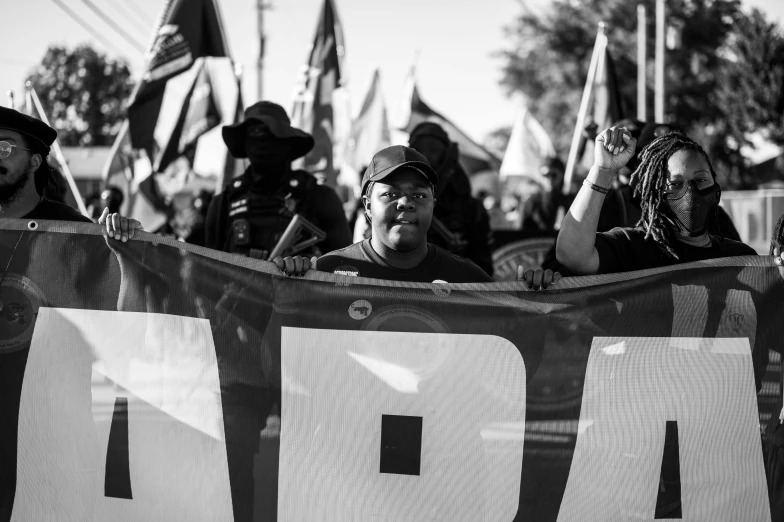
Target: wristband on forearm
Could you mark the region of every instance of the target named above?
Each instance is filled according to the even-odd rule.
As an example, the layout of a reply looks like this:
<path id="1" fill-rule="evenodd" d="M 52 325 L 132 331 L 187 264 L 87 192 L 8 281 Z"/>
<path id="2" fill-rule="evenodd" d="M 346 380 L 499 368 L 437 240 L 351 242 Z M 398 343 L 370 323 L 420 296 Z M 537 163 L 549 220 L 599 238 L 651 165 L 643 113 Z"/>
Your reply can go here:
<path id="1" fill-rule="evenodd" d="M 591 189 L 600 193 L 604 195 L 608 194 L 608 193 L 610 189 L 608 188 L 602 187 L 593 183 L 587 179 L 585 179 L 582 184 L 587 186 Z"/>

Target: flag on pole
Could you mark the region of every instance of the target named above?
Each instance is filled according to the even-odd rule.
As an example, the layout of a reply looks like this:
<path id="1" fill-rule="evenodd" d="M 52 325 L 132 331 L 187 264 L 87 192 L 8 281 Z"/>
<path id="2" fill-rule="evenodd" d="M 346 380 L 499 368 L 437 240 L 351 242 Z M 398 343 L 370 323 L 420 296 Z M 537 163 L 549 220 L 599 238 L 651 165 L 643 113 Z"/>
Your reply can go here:
<path id="1" fill-rule="evenodd" d="M 134 148 L 146 150 L 151 157 L 156 144 L 154 137 L 156 126 L 163 102 L 166 85 L 170 79 L 190 69 L 199 57 L 229 57 L 228 49 L 216 0 L 170 0 L 166 7 L 149 52 L 146 70 L 138 87 L 134 93 L 128 112 L 130 139 Z"/>
<path id="2" fill-rule="evenodd" d="M 239 85 L 229 53 L 216 0 L 168 0 L 151 42 L 146 70 L 131 98 L 127 119 L 116 139 L 103 172 L 104 184 L 121 185 L 126 194 L 126 204 L 123 211 L 143 224 L 146 230 L 155 230 L 166 221 L 165 197 L 159 192 L 155 174 L 164 170 L 178 157 L 185 155 L 200 175 L 222 176 L 225 160 L 213 154 L 197 154 L 196 141 L 207 142 L 210 147 L 222 145 L 220 135 L 209 131 L 221 123 L 233 123 L 233 110 L 239 100 Z M 109 180 L 117 171 L 116 164 L 118 155 L 126 167 L 124 181 Z"/>
<path id="3" fill-rule="evenodd" d="M 592 107 L 589 112 L 586 125 L 593 123 L 597 124 L 597 133 L 612 126 L 612 124 L 626 117 L 626 113 L 617 78 L 615 65 L 610 53 L 609 48 L 605 48 L 603 55 L 599 58 L 593 89 Z M 583 136 L 580 145 L 581 155 L 581 164 L 586 170 L 592 168 L 594 157 L 594 148 Z"/>
<path id="4" fill-rule="evenodd" d="M 335 137 L 335 124 L 333 100 L 333 92 L 341 86 L 342 60 L 345 53 L 342 27 L 332 0 L 325 0 L 319 18 L 312 47 L 307 64 L 303 66 L 294 93 L 294 104 L 291 115 L 292 125 L 314 135 L 315 147 L 304 157 L 302 165 L 304 169 L 325 179 L 328 184 L 335 185 L 337 172 L 334 160 L 333 148 Z"/>
<path id="5" fill-rule="evenodd" d="M 592 106 L 594 84 L 598 76 L 597 72 L 600 60 L 604 58 L 608 43 L 608 39 L 605 33 L 605 23 L 599 22 L 597 34 L 588 70 L 588 75 L 581 99 L 566 165 L 563 189 L 564 194 L 571 192 L 571 188 L 575 167 L 579 160 L 578 155 L 583 150 L 580 146 L 583 141 L 583 133 L 588 117 L 588 112 Z"/>
<path id="6" fill-rule="evenodd" d="M 194 148 L 200 136 L 218 125 L 222 119 L 220 108 L 216 101 L 209 70 L 202 59 L 198 67 L 198 71 L 184 102 L 180 115 L 167 143 L 161 152 L 156 158 L 154 171 L 163 172 L 172 161 L 186 153 L 189 149 Z"/>
<path id="7" fill-rule="evenodd" d="M 433 109 L 423 101 L 417 89 L 415 69 L 413 66 L 407 77 L 402 104 L 402 112 L 398 127 L 404 132 L 409 133 L 421 122 L 428 121 L 439 124 L 449 135 L 450 140 L 458 144 L 461 163 L 469 175 L 485 171 L 497 171 L 502 161 L 485 148 L 473 140 L 463 131 L 448 119 Z"/>
<path id="8" fill-rule="evenodd" d="M 549 158 L 555 157 L 556 153 L 552 142 L 546 131 L 526 106 L 518 111 L 500 169 L 500 175 L 502 179 L 513 177 L 526 177 L 543 184 L 544 181 L 540 173 L 540 169 Z"/>
<path id="9" fill-rule="evenodd" d="M 380 71 L 376 69 L 359 114 L 353 122 L 346 146 L 345 159 L 341 173 L 342 184 L 351 186 L 359 183 L 359 176 L 362 171 L 363 167 L 367 166 L 375 153 L 391 144 L 390 132 L 386 107 L 381 86 Z M 344 176 L 344 171 L 351 174 Z"/>

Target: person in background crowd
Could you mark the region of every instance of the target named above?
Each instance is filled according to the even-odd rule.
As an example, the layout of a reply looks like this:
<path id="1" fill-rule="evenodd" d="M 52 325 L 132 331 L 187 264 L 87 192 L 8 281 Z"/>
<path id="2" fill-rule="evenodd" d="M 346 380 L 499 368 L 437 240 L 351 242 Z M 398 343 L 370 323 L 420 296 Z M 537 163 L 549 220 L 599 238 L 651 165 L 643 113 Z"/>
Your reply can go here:
<path id="1" fill-rule="evenodd" d="M 409 139 L 409 146 L 424 156 L 438 174 L 440 182 L 434 195 L 436 202 L 433 215 L 434 219 L 428 235 L 428 242 L 446 249 L 457 255 L 468 258 L 490 275 L 493 273 L 492 254 L 492 236 L 489 224 L 489 217 L 482 202 L 471 196 L 471 185 L 469 177 L 460 165 L 458 160 L 459 154 L 458 145 L 450 140 L 444 129 L 435 122 L 422 122 L 412 130 Z"/>
<path id="2" fill-rule="evenodd" d="M 540 169 L 540 174 L 544 182 L 540 190 L 525 201 L 522 214 L 522 228 L 526 235 L 532 235 L 537 236 L 550 234 L 554 232 L 559 211 L 564 213 L 574 196 L 563 194 L 563 188 L 565 169 L 563 162 L 557 158 L 549 158 Z"/>
<path id="3" fill-rule="evenodd" d="M 618 170 L 627 164 L 634 154 L 636 142 L 622 127 L 613 127 L 603 132 L 596 140 L 594 165 L 565 218 L 557 240 L 556 255 L 559 262 L 576 275 L 619 272 L 657 267 L 706 259 L 757 254 L 752 248 L 742 243 L 709 233 L 710 221 L 714 220 L 720 198 L 720 190 L 707 154 L 698 144 L 678 131 L 656 138 L 643 152 L 639 166 L 632 176 L 631 182 L 635 195 L 641 199 L 642 218 L 637 228 L 616 228 L 606 233 L 596 233 L 602 203 Z"/>
<path id="4" fill-rule="evenodd" d="M 100 198 L 101 212 L 107 208 L 109 213 L 118 213 L 124 201 L 124 193 L 117 187 L 111 186 L 104 189 L 101 193 Z"/>
<path id="5" fill-rule="evenodd" d="M 206 216 L 213 197 L 212 193 L 204 190 L 201 190 L 192 201 L 192 219 L 189 223 L 190 227 L 190 232 L 186 239 L 188 243 L 201 246 L 205 246 Z"/>
<path id="6" fill-rule="evenodd" d="M 402 146 L 391 146 L 377 153 L 366 170 L 362 182 L 362 198 L 366 217 L 372 229 L 371 237 L 343 249 L 328 253 L 318 259 L 299 256 L 273 259 L 274 263 L 285 275 L 298 276 L 317 266 L 317 270 L 344 275 L 400 281 L 465 283 L 476 282 L 494 282 L 492 278 L 469 259 L 463 258 L 428 242 L 428 233 L 436 205 L 435 197 L 440 179 L 425 157 L 414 149 Z M 530 289 L 544 289 L 556 283 L 561 275 L 548 271 L 523 271 L 520 266 L 517 278 L 525 280 Z"/>
<path id="7" fill-rule="evenodd" d="M 205 228 L 205 247 L 262 259 L 266 259 L 276 246 L 294 216 L 299 214 L 324 232 L 326 236 L 312 252 L 329 251 L 351 244 L 351 236 L 341 202 L 334 190 L 318 183 L 315 177 L 305 171 L 292 171 L 291 162 L 305 155 L 315 144 L 312 136 L 291 126 L 289 118 L 282 107 L 271 102 L 261 101 L 248 108 L 243 122 L 222 128 L 223 139 L 233 156 L 250 159 L 250 166 L 241 177 L 229 185 L 210 203 Z"/>

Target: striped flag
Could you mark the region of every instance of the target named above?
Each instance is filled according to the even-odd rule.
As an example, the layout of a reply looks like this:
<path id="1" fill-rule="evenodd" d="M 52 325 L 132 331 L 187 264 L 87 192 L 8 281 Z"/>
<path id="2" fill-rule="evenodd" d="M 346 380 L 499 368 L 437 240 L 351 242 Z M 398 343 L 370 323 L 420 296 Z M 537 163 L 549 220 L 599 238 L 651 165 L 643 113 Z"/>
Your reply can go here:
<path id="1" fill-rule="evenodd" d="M 156 126 L 162 108 L 167 82 L 176 76 L 190 69 L 201 56 L 229 57 L 228 49 L 216 0 L 170 0 L 165 9 L 148 55 L 148 63 L 141 82 L 134 93 L 128 112 L 130 139 L 134 148 L 147 150 L 151 157 L 156 145 L 154 138 Z"/>
<path id="2" fill-rule="evenodd" d="M 103 172 L 104 184 L 122 187 L 127 196 L 123 212 L 141 222 L 146 230 L 157 230 L 167 219 L 166 197 L 157 186 L 157 174 L 166 170 L 179 157 L 186 156 L 195 171 L 201 175 L 222 178 L 227 154 L 219 132 L 210 132 L 221 123 L 230 124 L 234 122 L 240 87 L 229 52 L 216 0 L 168 0 L 151 42 L 146 70 L 131 99 L 127 119 L 117 137 Z M 117 178 L 117 156 L 125 159 L 120 164 L 129 165 L 122 178 Z M 209 150 L 209 154 L 200 153 L 197 140 Z M 216 156 L 215 150 L 224 150 L 224 156 Z"/>

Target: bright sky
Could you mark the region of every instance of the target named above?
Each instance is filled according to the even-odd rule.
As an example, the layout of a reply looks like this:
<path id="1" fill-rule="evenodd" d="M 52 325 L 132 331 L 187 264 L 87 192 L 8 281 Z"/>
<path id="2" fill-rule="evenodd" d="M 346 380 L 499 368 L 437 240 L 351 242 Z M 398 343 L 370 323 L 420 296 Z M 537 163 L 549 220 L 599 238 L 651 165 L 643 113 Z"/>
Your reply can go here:
<path id="1" fill-rule="evenodd" d="M 335 0 L 343 26 L 346 48 L 346 70 L 354 111 L 358 111 L 375 67 L 380 67 L 384 92 L 391 117 L 396 114 L 406 73 L 419 49 L 418 80 L 421 95 L 431 106 L 451 119 L 477 140 L 498 127 L 512 124 L 516 105 L 506 98 L 499 85 L 501 61 L 491 55 L 505 45 L 502 29 L 521 11 L 520 2 L 535 7 L 548 4 L 548 0 Z M 144 56 L 89 8 L 89 4 L 97 6 L 145 47 L 165 0 L 27 0 L 7 3 L 3 8 L 3 29 L 0 33 L 0 103 L 7 105 L 5 92 L 12 88 L 20 97 L 25 73 L 42 58 L 48 45 L 56 43 L 72 46 L 87 41 L 114 56 L 121 52 L 129 61 L 136 77 L 143 72 Z M 267 37 L 265 64 L 264 97 L 291 109 L 291 96 L 298 70 L 307 58 L 322 0 L 266 0 L 272 7 L 266 13 L 265 26 Z M 243 93 L 246 104 L 257 100 L 255 64 L 258 50 L 255 0 L 219 0 L 232 54 L 245 68 Z M 744 5 L 759 7 L 784 26 L 784 0 L 745 0 Z M 104 45 L 65 13 L 57 4 L 63 3 L 107 39 L 115 48 Z"/>

